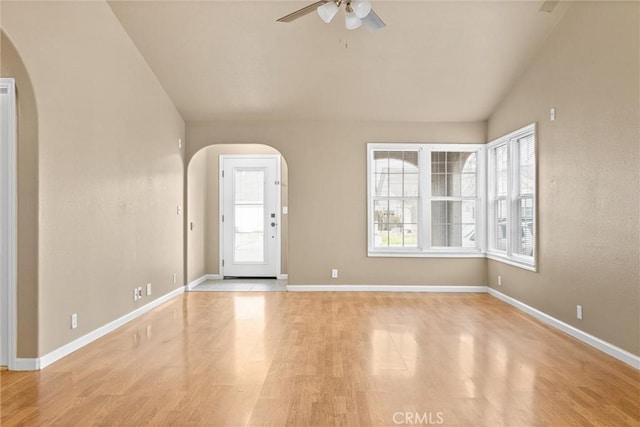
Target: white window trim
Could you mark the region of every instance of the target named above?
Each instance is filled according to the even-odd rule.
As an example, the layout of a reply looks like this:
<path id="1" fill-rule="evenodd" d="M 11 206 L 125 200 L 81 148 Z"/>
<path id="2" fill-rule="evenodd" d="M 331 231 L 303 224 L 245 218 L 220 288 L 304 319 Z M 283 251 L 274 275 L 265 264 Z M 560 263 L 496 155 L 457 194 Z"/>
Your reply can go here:
<path id="1" fill-rule="evenodd" d="M 17 191 L 17 125 L 16 86 L 14 78 L 0 78 L 0 86 L 2 94 L 0 113 L 0 138 L 2 145 L 0 152 L 0 169 L 1 173 L 0 182 L 2 199 L 0 203 L 1 232 L 3 248 L 0 252 L 2 256 L 0 272 L 0 306 L 5 317 L 2 321 L 3 325 L 2 340 L 0 346 L 6 347 L 6 360 L 1 361 L 6 364 L 9 370 L 16 370 L 18 365 L 17 350 Z"/>
<path id="2" fill-rule="evenodd" d="M 368 257 L 425 257 L 458 258 L 480 258 L 485 257 L 486 238 L 485 228 L 486 220 L 486 144 L 406 143 L 367 143 L 367 239 Z M 431 177 L 431 168 L 430 155 L 432 151 L 473 152 L 478 152 L 477 161 L 477 186 L 476 237 L 477 247 L 465 249 L 457 248 L 439 248 L 435 249 L 430 247 L 430 215 L 431 185 L 424 185 L 425 176 Z M 376 248 L 372 245 L 375 240 L 373 226 L 373 204 L 375 197 L 375 180 L 371 179 L 373 168 L 372 156 L 373 151 L 419 151 L 419 198 L 418 215 L 421 221 L 417 248 Z"/>
<path id="3" fill-rule="evenodd" d="M 537 230 L 538 208 L 537 155 L 537 149 L 538 143 L 536 123 L 532 123 L 488 143 L 486 155 L 487 159 L 487 217 L 486 228 L 488 236 L 495 237 L 495 229 L 492 219 L 494 215 L 492 202 L 495 198 L 495 190 L 491 184 L 491 175 L 494 171 L 490 154 L 495 147 L 506 144 L 508 152 L 508 180 L 507 199 L 508 203 L 507 232 L 507 250 L 503 252 L 494 250 L 491 239 L 487 236 L 486 254 L 487 258 L 532 271 L 537 272 Z M 512 146 L 514 141 L 521 137 L 532 132 L 534 137 L 534 156 L 533 163 L 534 177 L 533 210 L 534 214 L 533 229 L 533 256 L 529 258 L 514 254 L 512 242 L 513 236 L 512 226 L 514 191 L 516 175 L 513 170 L 514 156 Z"/>

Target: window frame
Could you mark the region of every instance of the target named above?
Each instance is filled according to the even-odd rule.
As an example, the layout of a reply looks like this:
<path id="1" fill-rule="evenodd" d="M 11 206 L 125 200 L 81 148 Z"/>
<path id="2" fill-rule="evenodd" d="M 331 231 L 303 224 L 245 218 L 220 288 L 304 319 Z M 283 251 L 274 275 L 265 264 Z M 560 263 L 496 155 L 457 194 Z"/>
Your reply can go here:
<path id="1" fill-rule="evenodd" d="M 537 133 L 536 122 L 516 130 L 487 143 L 487 244 L 486 248 L 487 258 L 532 271 L 537 271 L 537 223 L 538 215 L 537 148 Z M 520 216 L 518 209 L 519 191 L 520 165 L 518 156 L 519 152 L 516 148 L 519 140 L 529 135 L 533 136 L 533 156 L 532 165 L 533 173 L 532 212 L 533 216 L 532 227 L 532 256 L 528 257 L 515 253 L 514 238 L 520 234 L 520 229 L 517 224 Z M 497 235 L 496 215 L 496 171 L 495 150 L 501 146 L 507 146 L 507 193 L 506 250 L 502 251 L 495 247 Z"/>
<path id="2" fill-rule="evenodd" d="M 486 217 L 486 144 L 398 143 L 367 143 L 367 244 L 368 256 L 373 257 L 459 257 L 466 258 L 485 257 L 486 234 L 485 229 Z M 431 183 L 431 154 L 433 152 L 476 152 L 476 223 L 476 247 L 472 248 L 452 247 L 431 247 L 431 203 L 433 199 Z M 374 204 L 376 199 L 381 199 L 375 194 L 374 163 L 374 155 L 375 151 L 418 151 L 418 221 L 417 228 L 418 232 L 417 247 L 408 248 L 404 247 L 375 247 L 374 215 L 375 211 Z M 462 197 L 452 197 L 451 199 L 466 199 Z"/>

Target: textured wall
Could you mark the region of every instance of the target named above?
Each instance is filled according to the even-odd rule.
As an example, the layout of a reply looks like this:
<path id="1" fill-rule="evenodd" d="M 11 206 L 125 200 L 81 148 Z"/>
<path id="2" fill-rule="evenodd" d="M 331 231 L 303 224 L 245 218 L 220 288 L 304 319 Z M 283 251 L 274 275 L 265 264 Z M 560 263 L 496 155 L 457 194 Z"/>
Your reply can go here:
<path id="1" fill-rule="evenodd" d="M 105 2 L 2 2 L 2 26 L 21 57 L 31 80 L 38 111 L 38 162 L 36 179 L 39 183 L 38 240 L 37 281 L 39 329 L 28 332 L 38 335 L 38 349 L 19 347 L 19 357 L 33 357 L 45 354 L 119 317 L 181 285 L 182 270 L 183 216 L 175 214 L 183 199 L 183 153 L 178 148 L 177 139 L 184 136 L 184 121 Z M 133 303 L 133 287 L 153 283 L 153 294 Z M 79 327 L 73 331 L 70 327 L 71 313 L 78 313 Z M 21 245 L 29 234 L 19 234 Z M 173 272 L 178 275 L 179 283 L 173 284 Z M 24 159 L 19 159 L 19 171 L 24 165 Z M 20 336 L 20 342 L 32 339 Z"/>
<path id="2" fill-rule="evenodd" d="M 489 283 L 497 289 L 576 327 L 636 354 L 640 354 L 639 151 L 640 138 L 639 79 L 639 6 L 637 2 L 575 2 L 558 27 L 489 121 L 489 138 L 494 138 L 534 121 L 538 122 L 539 272 L 532 273 L 496 262 L 489 261 Z M 577 304 L 584 306 L 583 320 L 576 320 Z M 551 107 L 556 107 L 557 120 L 550 122 L 548 112 Z M 503 286 L 497 287 L 497 277 L 502 274 Z"/>
<path id="3" fill-rule="evenodd" d="M 485 123 L 434 123 L 430 124 L 342 122 L 337 123 L 289 121 L 285 122 L 231 122 L 187 123 L 188 158 L 203 147 L 214 144 L 241 143 L 262 143 L 275 148 L 283 154 L 288 166 L 289 224 L 289 244 L 288 271 L 290 284 L 400 284 L 437 285 L 484 285 L 486 280 L 486 259 L 402 258 L 367 258 L 366 201 L 366 142 L 440 142 L 477 143 L 486 141 Z M 331 268 L 339 268 L 339 279 L 330 279 Z"/>
<path id="4" fill-rule="evenodd" d="M 17 355 L 36 355 L 38 346 L 38 229 L 38 129 L 37 108 L 32 85 L 27 71 L 18 53 L 12 43 L 3 31 L 1 42 L 2 47 L 0 60 L 2 76 L 14 78 L 16 83 L 18 126 L 17 157 L 19 162 L 17 171 L 18 175 L 18 185 L 17 224 L 18 229 L 17 256 L 17 279 L 18 283 L 17 292 Z"/>

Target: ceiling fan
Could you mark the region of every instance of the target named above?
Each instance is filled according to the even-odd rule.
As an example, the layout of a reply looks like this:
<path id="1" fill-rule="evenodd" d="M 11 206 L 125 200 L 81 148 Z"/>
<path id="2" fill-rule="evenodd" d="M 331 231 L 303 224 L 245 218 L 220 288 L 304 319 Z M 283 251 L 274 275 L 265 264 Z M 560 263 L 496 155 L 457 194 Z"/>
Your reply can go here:
<path id="1" fill-rule="evenodd" d="M 358 28 L 363 24 L 368 30 L 375 31 L 384 28 L 386 25 L 378 15 L 372 10 L 372 6 L 370 0 L 320 0 L 303 8 L 277 19 L 278 22 L 291 22 L 316 10 L 321 19 L 328 24 L 335 16 L 342 5 L 345 4 L 345 27 L 349 30 Z"/>

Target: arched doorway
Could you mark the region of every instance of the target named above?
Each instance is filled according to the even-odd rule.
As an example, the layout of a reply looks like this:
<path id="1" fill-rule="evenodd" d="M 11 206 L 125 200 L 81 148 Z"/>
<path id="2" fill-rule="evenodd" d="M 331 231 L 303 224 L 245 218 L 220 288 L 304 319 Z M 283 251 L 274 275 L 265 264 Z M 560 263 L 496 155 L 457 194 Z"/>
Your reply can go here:
<path id="1" fill-rule="evenodd" d="M 237 276 L 238 270 L 228 269 L 230 256 L 224 254 L 225 249 L 222 243 L 234 239 L 227 228 L 226 235 L 222 219 L 224 204 L 221 188 L 223 182 L 221 165 L 224 159 L 276 159 L 279 172 L 277 198 L 279 199 L 278 212 L 266 210 L 265 232 L 275 231 L 277 226 L 278 240 L 277 255 L 278 261 L 273 277 L 286 280 L 288 268 L 288 170 L 286 161 L 279 151 L 270 146 L 259 144 L 217 144 L 203 148 L 193 155 L 188 166 L 187 173 L 186 252 L 185 257 L 188 289 L 208 279 L 220 279 L 230 275 Z M 238 208 L 246 214 L 260 210 L 258 206 L 249 204 Z M 254 165 L 244 169 L 250 172 L 261 168 Z M 235 250 L 243 242 L 235 242 L 230 249 Z M 248 232 L 241 238 L 251 238 L 251 230 L 244 230 Z M 250 271 L 242 275 L 260 276 Z M 266 240 L 274 237 L 270 234 L 265 234 Z M 226 216 L 225 221 L 229 224 L 230 218 Z M 227 216 L 231 212 L 227 206 Z"/>

